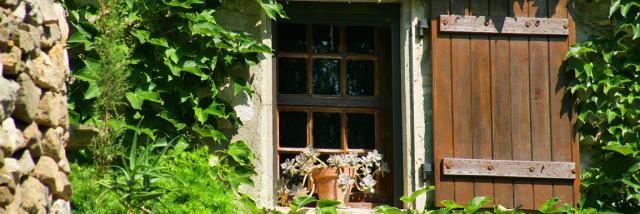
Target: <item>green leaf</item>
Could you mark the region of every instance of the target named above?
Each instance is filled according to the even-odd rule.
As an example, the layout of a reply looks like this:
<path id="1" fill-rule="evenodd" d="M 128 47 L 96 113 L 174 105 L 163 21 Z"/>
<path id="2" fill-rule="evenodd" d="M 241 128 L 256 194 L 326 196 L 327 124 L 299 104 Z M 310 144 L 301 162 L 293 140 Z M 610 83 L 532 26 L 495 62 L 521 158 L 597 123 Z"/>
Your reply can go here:
<path id="1" fill-rule="evenodd" d="M 469 201 L 467 203 L 465 207 L 464 208 L 464 212 L 467 213 L 474 213 L 478 210 L 484 205 L 491 201 L 489 198 L 481 196 L 477 197 L 475 197 Z"/>
<path id="2" fill-rule="evenodd" d="M 380 214 L 404 214 L 401 209 L 387 205 L 381 205 L 373 208 L 374 212 Z"/>
<path id="3" fill-rule="evenodd" d="M 554 208 L 555 205 L 559 202 L 558 198 L 555 197 L 548 200 L 544 203 L 542 204 L 538 210 L 540 212 L 543 214 L 569 213 L 572 209 L 571 205 L 565 204 L 559 208 Z"/>
<path id="4" fill-rule="evenodd" d="M 337 214 L 337 206 L 341 204 L 341 202 L 333 200 L 323 199 L 316 201 L 316 208 L 315 210 L 317 214 Z"/>
<path id="5" fill-rule="evenodd" d="M 135 31 L 131 31 L 131 34 L 138 39 L 141 44 L 143 44 L 149 41 L 150 36 L 150 32 L 145 30 L 133 30 Z"/>
<path id="6" fill-rule="evenodd" d="M 413 203 L 416 199 L 419 196 L 427 192 L 432 191 L 436 188 L 433 186 L 427 186 L 427 187 L 419 189 L 414 192 L 409 196 L 403 196 L 399 199 L 402 201 L 406 203 Z"/>
<path id="7" fill-rule="evenodd" d="M 620 7 L 621 0 L 612 0 L 611 3 L 611 5 L 609 11 L 609 17 L 611 17 Z"/>
<path id="8" fill-rule="evenodd" d="M 497 205 L 496 207 L 495 205 L 493 212 L 496 214 L 514 214 L 517 212 L 513 209 L 511 209 L 505 208 L 505 207 L 501 205 Z"/>
<path id="9" fill-rule="evenodd" d="M 288 18 L 285 13 L 283 8 L 281 4 L 278 3 L 274 0 L 257 0 L 263 9 L 263 10 L 267 15 L 270 18 L 276 20 L 278 17 L 283 18 Z"/>
<path id="10" fill-rule="evenodd" d="M 634 155 L 637 154 L 637 151 L 633 148 L 631 144 L 626 144 L 622 145 L 618 142 L 613 142 L 603 147 L 603 149 L 617 152 L 621 154 L 626 156 L 632 154 Z"/>
<path id="11" fill-rule="evenodd" d="M 149 43 L 159 46 L 160 46 L 164 47 L 169 48 L 168 41 L 167 42 L 166 38 L 151 38 L 150 40 L 149 38 Z"/>
<path id="12" fill-rule="evenodd" d="M 190 9 L 192 8 L 194 4 L 202 4 L 205 2 L 201 0 L 173 0 L 169 1 L 163 0 L 163 3 L 169 6 L 176 7 L 181 7 L 186 9 Z"/>
<path id="13" fill-rule="evenodd" d="M 143 90 L 139 88 L 134 92 L 128 92 L 126 93 L 126 97 L 130 104 L 132 108 L 139 110 L 143 109 L 142 108 L 142 105 L 144 101 L 149 101 L 157 103 L 162 104 L 164 103 L 159 94 L 157 91 L 143 91 Z"/>
<path id="14" fill-rule="evenodd" d="M 291 202 L 291 203 L 289 206 L 290 209 L 292 213 L 297 213 L 298 210 L 306 205 L 318 201 L 315 198 L 306 196 L 295 196 Z"/>
<path id="15" fill-rule="evenodd" d="M 458 205 L 455 201 L 449 200 L 444 200 L 440 202 L 445 208 L 452 209 L 462 208 L 462 206 Z"/>

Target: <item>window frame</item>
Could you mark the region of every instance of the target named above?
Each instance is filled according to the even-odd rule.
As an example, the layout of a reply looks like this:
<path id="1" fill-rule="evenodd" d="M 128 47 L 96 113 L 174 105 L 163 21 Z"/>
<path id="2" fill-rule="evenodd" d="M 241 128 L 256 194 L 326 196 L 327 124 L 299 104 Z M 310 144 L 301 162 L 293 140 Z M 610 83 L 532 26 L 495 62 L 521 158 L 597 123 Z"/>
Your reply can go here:
<path id="1" fill-rule="evenodd" d="M 275 81 L 275 105 L 276 127 L 274 149 L 275 160 L 274 179 L 279 178 L 279 153 L 294 154 L 305 148 L 283 149 L 278 147 L 279 129 L 279 110 L 306 110 L 308 119 L 316 108 L 332 112 L 341 112 L 341 128 L 346 129 L 345 119 L 347 113 L 361 113 L 353 110 L 363 110 L 367 111 L 387 105 L 391 121 L 384 121 L 392 124 L 388 127 L 393 128 L 392 145 L 393 162 L 390 167 L 395 168 L 393 175 L 393 185 L 391 200 L 385 203 L 402 204 L 398 199 L 403 193 L 403 187 L 406 176 L 402 174 L 402 129 L 401 108 L 400 43 L 400 35 L 399 4 L 345 3 L 292 2 L 284 6 L 290 19 L 280 19 L 272 23 L 273 47 L 277 47 L 277 22 L 312 25 L 362 26 L 378 28 L 385 27 L 390 29 L 388 57 L 387 62 L 391 70 L 391 78 L 387 84 L 391 90 L 388 94 L 388 100 L 391 104 L 382 103 L 380 97 L 380 69 L 376 62 L 374 75 L 375 83 L 373 96 L 352 96 L 346 94 L 346 64 L 350 59 L 375 60 L 380 58 L 377 46 L 373 54 L 359 54 L 347 53 L 346 48 L 340 47 L 340 53 L 312 53 L 312 38 L 307 38 L 307 52 L 289 53 L 276 50 L 273 55 L 273 65 Z M 277 69 L 278 57 L 301 58 L 307 60 L 307 94 L 279 94 Z M 317 58 L 335 58 L 341 61 L 340 94 L 345 96 L 325 95 L 312 95 L 312 61 Z M 380 113 L 375 113 L 376 127 L 376 149 L 380 141 Z M 317 149 L 321 153 L 337 154 L 344 153 L 344 145 L 342 149 L 336 150 Z M 346 37 L 341 35 L 340 46 L 346 46 Z M 307 138 L 312 138 L 312 129 L 308 128 Z M 366 150 L 346 150 L 358 152 L 366 152 Z M 342 130 L 342 136 L 345 137 L 346 131 Z M 341 33 L 345 34 L 346 30 L 342 28 Z M 379 40 L 374 37 L 374 44 Z M 313 34 L 308 29 L 307 34 Z M 332 108 L 341 108 L 339 111 Z M 314 54 L 316 57 L 308 56 Z"/>

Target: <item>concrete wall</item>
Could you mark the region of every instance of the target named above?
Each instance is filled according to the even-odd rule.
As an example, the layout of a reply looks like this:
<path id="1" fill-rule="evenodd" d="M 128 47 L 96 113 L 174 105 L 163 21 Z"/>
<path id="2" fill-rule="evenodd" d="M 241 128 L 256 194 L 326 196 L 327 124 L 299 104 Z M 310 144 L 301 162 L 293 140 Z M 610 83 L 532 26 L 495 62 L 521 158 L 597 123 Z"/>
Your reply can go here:
<path id="1" fill-rule="evenodd" d="M 69 201 L 71 194 L 71 187 L 67 178 L 70 171 L 64 148 L 68 139 L 68 122 L 66 88 L 65 82 L 69 71 L 65 46 L 68 34 L 68 28 L 62 6 L 50 0 L 4 0 L 0 4 L 0 90 L 0 213 L 70 213 Z"/>

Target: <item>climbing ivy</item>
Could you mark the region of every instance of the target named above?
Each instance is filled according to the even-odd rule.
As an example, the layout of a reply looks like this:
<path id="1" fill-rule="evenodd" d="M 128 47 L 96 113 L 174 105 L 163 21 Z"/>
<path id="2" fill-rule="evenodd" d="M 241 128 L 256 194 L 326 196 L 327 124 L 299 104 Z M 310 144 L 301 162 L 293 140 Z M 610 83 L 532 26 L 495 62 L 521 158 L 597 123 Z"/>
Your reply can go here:
<path id="1" fill-rule="evenodd" d="M 593 148 L 592 167 L 582 172 L 582 203 L 586 206 L 619 211 L 626 213 L 640 211 L 640 38 L 640 0 L 613 0 L 610 5 L 609 18 L 616 31 L 610 36 L 592 36 L 588 40 L 572 46 L 567 54 L 566 69 L 572 78 L 567 90 L 574 97 L 578 116 L 576 125 L 580 133 L 582 145 Z"/>
<path id="2" fill-rule="evenodd" d="M 180 136 L 180 141 L 193 142 L 223 142 L 227 140 L 222 130 L 226 127 L 238 127 L 241 123 L 229 102 L 221 98 L 221 90 L 232 90 L 234 95 L 241 93 L 252 93 L 249 83 L 250 77 L 245 74 L 248 67 L 258 62 L 258 54 L 272 52 L 269 47 L 254 40 L 247 33 L 231 31 L 219 25 L 216 19 L 216 9 L 224 5 L 224 1 L 184 0 L 108 1 L 116 3 L 92 5 L 80 5 L 68 0 L 66 3 L 71 23 L 76 32 L 68 40 L 71 49 L 72 81 L 69 88 L 71 124 L 94 124 L 104 120 L 95 105 L 113 90 L 119 90 L 125 105 L 105 107 L 123 117 L 122 121 L 107 119 L 114 126 L 118 125 L 144 133 L 152 138 L 159 136 Z M 271 19 L 285 16 L 281 5 L 272 0 L 256 0 L 258 4 Z M 128 71 L 119 76 L 126 77 L 126 84 L 117 88 L 107 88 L 114 85 L 115 81 L 100 82 L 114 70 Z M 115 28 L 105 29 L 99 23 L 111 14 L 119 19 L 108 22 Z M 104 42 L 111 42 L 118 52 L 104 54 Z M 145 118 L 139 128 L 134 126 L 140 118 Z M 114 31 L 120 32 L 121 37 L 113 39 Z M 119 69 L 112 66 L 121 65 Z M 114 56 L 118 61 L 113 63 Z"/>

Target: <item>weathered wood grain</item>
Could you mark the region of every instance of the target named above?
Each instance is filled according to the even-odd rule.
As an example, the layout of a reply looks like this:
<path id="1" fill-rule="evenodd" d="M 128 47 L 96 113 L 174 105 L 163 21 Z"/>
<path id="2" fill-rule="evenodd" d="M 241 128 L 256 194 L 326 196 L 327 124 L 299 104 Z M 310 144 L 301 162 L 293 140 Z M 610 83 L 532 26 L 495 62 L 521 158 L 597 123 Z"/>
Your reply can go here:
<path id="1" fill-rule="evenodd" d="M 497 177 L 531 178 L 552 179 L 575 179 L 575 162 L 529 161 L 499 160 L 477 159 L 453 158 L 443 158 L 443 175 L 458 176 L 474 176 Z"/>
<path id="2" fill-rule="evenodd" d="M 439 28 L 441 32 L 472 33 L 497 34 L 509 34 L 532 35 L 545 35 L 566 36 L 569 34 L 568 27 L 568 20 L 559 18 L 518 17 L 496 16 L 473 16 L 451 15 L 440 15 L 439 20 Z"/>

